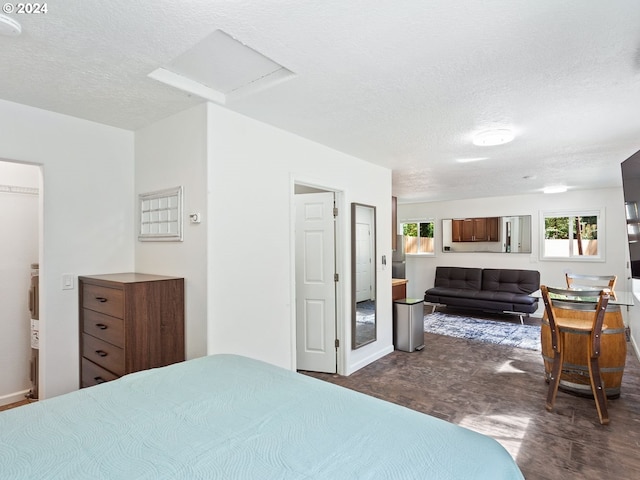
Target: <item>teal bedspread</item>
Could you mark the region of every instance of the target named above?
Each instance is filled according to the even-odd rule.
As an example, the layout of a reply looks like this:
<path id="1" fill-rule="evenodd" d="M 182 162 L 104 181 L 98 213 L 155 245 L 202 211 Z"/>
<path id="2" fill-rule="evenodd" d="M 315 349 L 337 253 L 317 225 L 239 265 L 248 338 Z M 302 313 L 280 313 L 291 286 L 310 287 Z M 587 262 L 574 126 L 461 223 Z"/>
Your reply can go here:
<path id="1" fill-rule="evenodd" d="M 118 380 L 0 413 L 0 479 L 128 479 L 465 479 L 523 479 L 522 475 L 507 451 L 493 439 L 436 418 L 261 362 L 234 355 L 213 355 L 162 368 L 135 373 Z"/>

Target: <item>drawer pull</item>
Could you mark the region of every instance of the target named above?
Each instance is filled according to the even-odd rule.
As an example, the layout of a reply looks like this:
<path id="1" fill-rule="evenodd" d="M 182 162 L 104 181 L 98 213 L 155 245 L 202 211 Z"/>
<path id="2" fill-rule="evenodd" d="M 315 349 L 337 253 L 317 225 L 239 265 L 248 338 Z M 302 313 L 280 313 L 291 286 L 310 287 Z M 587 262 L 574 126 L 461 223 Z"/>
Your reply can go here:
<path id="1" fill-rule="evenodd" d="M 104 383 L 107 381 L 102 378 L 103 377 L 97 376 L 98 377 L 94 377 L 94 381 L 98 384 Z"/>
<path id="2" fill-rule="evenodd" d="M 104 330 L 108 328 L 107 325 L 100 323 L 99 323 L 95 325 L 98 329 Z"/>
<path id="3" fill-rule="evenodd" d="M 103 297 L 95 297 L 96 300 L 101 303 L 104 303 L 108 301 L 107 298 Z"/>
<path id="4" fill-rule="evenodd" d="M 105 357 L 109 354 L 108 353 L 102 350 L 96 350 L 95 353 L 101 357 Z"/>

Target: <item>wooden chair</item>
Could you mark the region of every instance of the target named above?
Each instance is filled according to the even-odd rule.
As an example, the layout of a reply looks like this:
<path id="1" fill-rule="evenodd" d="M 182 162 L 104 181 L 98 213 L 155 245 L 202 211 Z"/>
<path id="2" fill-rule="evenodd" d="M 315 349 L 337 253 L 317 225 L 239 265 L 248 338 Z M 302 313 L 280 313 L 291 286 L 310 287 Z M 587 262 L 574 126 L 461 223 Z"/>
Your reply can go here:
<path id="1" fill-rule="evenodd" d="M 599 290 L 608 289 L 610 292 L 613 299 L 616 299 L 615 292 L 615 287 L 617 279 L 617 275 L 605 275 L 601 276 L 597 275 L 586 275 L 570 273 L 566 273 L 566 278 L 567 288 L 571 290 Z"/>
<path id="2" fill-rule="evenodd" d="M 599 418 L 601 424 L 608 424 L 609 420 L 607 408 L 607 400 L 605 389 L 600 370 L 599 359 L 601 348 L 601 338 L 602 330 L 608 327 L 604 324 L 605 312 L 610 296 L 607 290 L 578 291 L 553 288 L 542 285 L 541 291 L 547 317 L 551 332 L 551 340 L 554 354 L 545 409 L 552 412 L 558 389 L 564 361 L 564 352 L 565 334 L 570 331 L 574 333 L 578 331 L 589 335 L 588 347 L 586 352 L 591 389 L 594 397 Z M 592 301 L 597 298 L 597 304 L 591 319 L 562 318 L 561 314 L 563 309 L 571 308 L 572 303 L 578 308 L 583 307 L 590 301 L 583 297 L 587 297 Z M 553 306 L 558 303 L 562 303 L 562 309 Z"/>

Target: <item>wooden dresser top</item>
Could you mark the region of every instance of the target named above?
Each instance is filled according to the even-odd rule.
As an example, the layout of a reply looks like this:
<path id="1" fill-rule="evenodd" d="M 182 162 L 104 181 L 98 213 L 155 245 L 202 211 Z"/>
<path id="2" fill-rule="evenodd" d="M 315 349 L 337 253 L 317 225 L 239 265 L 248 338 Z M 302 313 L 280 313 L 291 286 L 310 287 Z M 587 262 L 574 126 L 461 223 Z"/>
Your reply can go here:
<path id="1" fill-rule="evenodd" d="M 108 281 L 122 283 L 133 283 L 154 281 L 163 280 L 174 280 L 182 277 L 175 277 L 141 273 L 129 272 L 124 273 L 105 274 L 97 275 L 82 275 L 78 277 L 81 279 Z"/>

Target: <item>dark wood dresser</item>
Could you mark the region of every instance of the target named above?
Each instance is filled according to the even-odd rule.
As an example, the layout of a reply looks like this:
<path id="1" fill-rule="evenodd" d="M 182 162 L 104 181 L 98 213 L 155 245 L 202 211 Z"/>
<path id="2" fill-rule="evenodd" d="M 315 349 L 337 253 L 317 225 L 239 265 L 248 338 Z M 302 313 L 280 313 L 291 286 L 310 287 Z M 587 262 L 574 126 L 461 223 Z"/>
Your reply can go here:
<path id="1" fill-rule="evenodd" d="M 185 360 L 184 321 L 184 279 L 180 278 L 136 273 L 119 273 L 115 274 L 79 276 L 80 346 L 80 387 L 84 388 L 108 381 L 133 372 L 167 365 Z"/>

